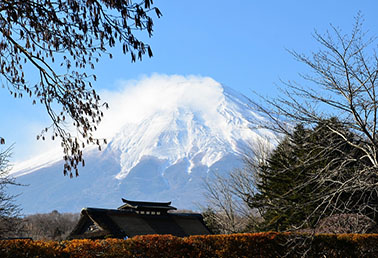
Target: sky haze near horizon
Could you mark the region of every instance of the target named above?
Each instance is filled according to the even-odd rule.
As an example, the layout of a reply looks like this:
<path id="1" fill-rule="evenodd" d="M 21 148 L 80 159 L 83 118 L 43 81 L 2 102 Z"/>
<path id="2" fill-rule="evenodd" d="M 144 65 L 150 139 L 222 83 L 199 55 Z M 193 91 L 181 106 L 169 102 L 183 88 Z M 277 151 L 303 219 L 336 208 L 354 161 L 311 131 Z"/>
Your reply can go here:
<path id="1" fill-rule="evenodd" d="M 124 81 L 137 80 L 154 74 L 181 75 L 186 76 L 191 75 L 209 77 L 251 98 L 254 91 L 265 96 L 276 96 L 280 80 L 294 80 L 298 78 L 298 73 L 306 71 L 306 67 L 293 59 L 287 49 L 309 54 L 319 48 L 312 36 L 315 30 L 323 34 L 333 24 L 346 33 L 350 32 L 356 15 L 360 11 L 365 21 L 363 28 L 372 36 L 376 36 L 378 31 L 378 21 L 376 17 L 378 2 L 373 0 L 357 1 L 348 0 L 344 1 L 308 1 L 290 0 L 286 1 L 222 0 L 193 1 L 155 0 L 154 3 L 164 15 L 159 19 L 154 19 L 154 36 L 144 40 L 152 46 L 154 57 L 150 59 L 145 57 L 142 62 L 131 63 L 128 55 L 123 55 L 120 48 L 112 49 L 113 59 L 103 57 L 97 65 L 94 72 L 98 79 L 94 86 L 97 91 L 119 91 Z M 13 99 L 5 89 L 0 88 L 0 107 L 2 114 L 0 125 L 0 135 L 6 139 L 7 145 L 14 144 L 12 161 L 17 162 L 34 156 L 52 145 L 51 141 L 46 142 L 36 141 L 36 134 L 51 123 L 42 105 L 31 106 L 31 99 Z"/>

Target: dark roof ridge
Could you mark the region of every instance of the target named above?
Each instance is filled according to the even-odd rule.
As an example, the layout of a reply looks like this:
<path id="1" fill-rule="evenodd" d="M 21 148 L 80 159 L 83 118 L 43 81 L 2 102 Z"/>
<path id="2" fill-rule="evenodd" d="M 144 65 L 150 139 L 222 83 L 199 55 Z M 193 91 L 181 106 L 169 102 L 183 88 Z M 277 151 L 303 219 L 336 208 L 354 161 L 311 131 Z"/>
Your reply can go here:
<path id="1" fill-rule="evenodd" d="M 161 206 L 169 206 L 171 205 L 171 201 L 167 202 L 155 202 L 139 201 L 133 201 L 122 198 L 121 198 L 123 202 L 129 204 L 133 206 L 140 205 L 144 205 Z"/>
<path id="2" fill-rule="evenodd" d="M 163 212 L 170 210 L 177 210 L 177 208 L 172 206 L 170 206 L 171 202 L 155 202 L 137 201 L 133 201 L 122 198 L 122 200 L 125 204 L 117 208 L 120 210 L 128 209 L 141 210 L 146 210 L 165 211 Z"/>

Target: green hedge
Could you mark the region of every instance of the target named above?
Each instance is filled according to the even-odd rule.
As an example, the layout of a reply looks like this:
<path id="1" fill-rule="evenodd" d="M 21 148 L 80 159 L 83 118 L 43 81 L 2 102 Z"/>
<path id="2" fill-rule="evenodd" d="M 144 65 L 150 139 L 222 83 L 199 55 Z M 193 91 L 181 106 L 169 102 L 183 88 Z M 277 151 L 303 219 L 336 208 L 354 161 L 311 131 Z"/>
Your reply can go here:
<path id="1" fill-rule="evenodd" d="M 280 257 L 290 252 L 289 257 L 299 257 L 305 253 L 309 257 L 378 257 L 378 234 L 345 234 L 341 235 L 321 234 L 313 237 L 303 234 L 296 234 L 268 232 L 264 233 L 197 236 L 182 238 L 169 235 L 153 235 L 139 236 L 124 240 L 115 239 L 97 240 L 75 240 L 58 242 L 50 241 L 15 240 L 0 240 L 0 257 L 81 257 L 149 257 L 225 257 Z"/>

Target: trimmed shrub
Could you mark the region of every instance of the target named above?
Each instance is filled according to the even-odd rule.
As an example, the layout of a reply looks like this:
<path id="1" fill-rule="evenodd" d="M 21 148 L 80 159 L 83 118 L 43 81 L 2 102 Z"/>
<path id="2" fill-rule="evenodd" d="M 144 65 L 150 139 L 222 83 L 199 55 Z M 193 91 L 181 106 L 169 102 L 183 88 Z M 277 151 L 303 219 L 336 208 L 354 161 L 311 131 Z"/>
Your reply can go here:
<path id="1" fill-rule="evenodd" d="M 263 233 L 220 235 L 192 236 L 183 238 L 167 235 L 153 235 L 137 236 L 126 240 L 116 239 L 94 240 L 75 240 L 58 242 L 54 241 L 10 240 L 0 240 L 0 258 L 37 257 L 41 258 L 56 257 L 91 258 L 98 257 L 140 257 L 189 258 L 193 257 L 210 258 L 217 257 L 221 258 L 246 257 L 279 257 L 287 254 L 291 257 L 300 257 L 304 255 L 310 257 L 376 257 L 378 253 L 378 234 L 321 234 L 317 235 L 290 233 L 265 232 Z"/>

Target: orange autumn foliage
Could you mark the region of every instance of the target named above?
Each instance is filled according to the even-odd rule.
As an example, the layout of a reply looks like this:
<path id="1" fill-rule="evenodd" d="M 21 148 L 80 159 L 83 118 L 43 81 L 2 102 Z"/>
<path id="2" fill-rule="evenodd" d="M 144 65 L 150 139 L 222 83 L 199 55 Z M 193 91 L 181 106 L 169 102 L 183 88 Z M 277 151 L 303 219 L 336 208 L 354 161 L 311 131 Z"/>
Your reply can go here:
<path id="1" fill-rule="evenodd" d="M 137 236 L 126 240 L 116 239 L 94 240 L 48 241 L 16 240 L 0 240 L 0 257 L 37 257 L 41 258 L 56 257 L 90 258 L 99 257 L 175 257 L 232 257 L 278 257 L 284 255 L 288 250 L 286 243 L 294 244 L 296 240 L 310 236 L 303 234 L 268 232 L 263 233 L 193 236 L 182 238 L 169 235 L 153 235 Z M 324 255 L 334 257 L 374 257 L 378 252 L 378 234 L 345 234 L 339 235 L 321 234 L 316 236 L 310 241 L 304 242 L 311 246 L 302 245 L 299 249 L 308 250 L 308 256 L 319 257 Z M 298 255 L 291 253 L 294 257 Z"/>

